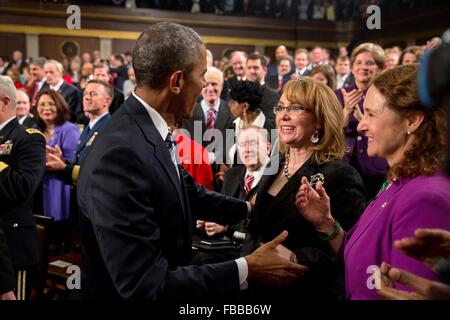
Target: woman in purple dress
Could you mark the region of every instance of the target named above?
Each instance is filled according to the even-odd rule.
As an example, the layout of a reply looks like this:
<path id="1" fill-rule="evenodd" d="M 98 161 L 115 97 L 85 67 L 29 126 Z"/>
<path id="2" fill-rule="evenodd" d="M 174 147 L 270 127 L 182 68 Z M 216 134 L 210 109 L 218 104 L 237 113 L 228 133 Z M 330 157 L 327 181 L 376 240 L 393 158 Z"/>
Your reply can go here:
<path id="1" fill-rule="evenodd" d="M 446 122 L 443 110 L 430 110 L 421 105 L 418 98 L 416 85 L 417 65 L 407 65 L 388 70 L 377 78 L 367 92 L 364 107 L 364 115 L 357 128 L 368 137 L 368 155 L 383 157 L 389 164 L 387 180 L 375 198 L 368 206 L 355 226 L 346 233 L 332 215 L 329 204 L 329 197 L 320 183 L 313 189 L 304 177 L 295 202 L 299 211 L 316 229 L 323 240 L 327 241 L 337 255 L 343 258 L 345 268 L 347 299 L 379 299 L 377 292 L 381 284 L 379 267 L 383 261 L 394 267 L 403 269 L 425 278 L 436 279 L 437 275 L 432 272 L 421 262 L 406 255 L 394 246 L 395 240 L 413 236 L 416 228 L 438 228 L 450 230 L 450 179 L 438 171 L 442 159 L 446 153 Z M 397 289 L 408 290 L 408 288 L 397 284 Z"/>
<path id="2" fill-rule="evenodd" d="M 61 149 L 64 159 L 72 161 L 74 158 L 76 146 L 79 140 L 80 132 L 77 126 L 69 122 L 70 116 L 70 112 L 67 104 L 62 96 L 54 90 L 44 90 L 40 94 L 37 100 L 37 106 L 35 112 L 35 116 L 38 129 L 44 133 L 47 145 L 51 147 L 57 146 Z M 67 243 L 70 236 L 68 228 L 68 223 L 70 207 L 70 185 L 66 185 L 63 180 L 59 178 L 56 172 L 47 171 L 42 186 L 42 192 L 43 196 L 42 203 L 42 212 L 47 216 L 53 217 L 55 220 L 56 240 Z"/>

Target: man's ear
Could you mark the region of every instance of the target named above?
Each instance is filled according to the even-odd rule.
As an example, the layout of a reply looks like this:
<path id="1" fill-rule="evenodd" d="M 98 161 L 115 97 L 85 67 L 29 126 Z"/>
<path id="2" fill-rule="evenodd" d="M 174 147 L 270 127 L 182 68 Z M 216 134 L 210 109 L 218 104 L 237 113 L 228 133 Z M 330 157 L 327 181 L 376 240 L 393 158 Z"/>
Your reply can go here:
<path id="1" fill-rule="evenodd" d="M 183 87 L 184 81 L 184 75 L 182 71 L 181 70 L 177 70 L 170 76 L 169 83 L 170 92 L 176 95 L 180 94 L 181 91 Z"/>

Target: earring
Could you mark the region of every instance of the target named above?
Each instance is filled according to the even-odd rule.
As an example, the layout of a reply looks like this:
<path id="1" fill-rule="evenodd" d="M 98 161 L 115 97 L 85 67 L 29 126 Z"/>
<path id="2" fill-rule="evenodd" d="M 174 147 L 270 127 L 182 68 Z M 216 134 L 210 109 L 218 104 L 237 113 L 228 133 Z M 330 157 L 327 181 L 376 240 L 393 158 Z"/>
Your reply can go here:
<path id="1" fill-rule="evenodd" d="M 246 110 L 244 108 L 243 113 L 244 118 L 246 115 Z"/>
<path id="2" fill-rule="evenodd" d="M 311 137 L 311 142 L 315 144 L 318 143 L 319 139 L 319 133 L 317 129 L 316 129 Z"/>
<path id="3" fill-rule="evenodd" d="M 412 133 L 409 131 L 407 131 L 407 135 L 410 135 Z"/>

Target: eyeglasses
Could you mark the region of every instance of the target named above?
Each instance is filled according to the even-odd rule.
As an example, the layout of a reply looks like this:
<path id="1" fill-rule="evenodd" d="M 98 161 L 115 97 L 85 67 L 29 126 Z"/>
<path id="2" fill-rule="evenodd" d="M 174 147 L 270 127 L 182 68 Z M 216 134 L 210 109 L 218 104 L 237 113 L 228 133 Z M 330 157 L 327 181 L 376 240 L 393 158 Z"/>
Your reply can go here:
<path id="1" fill-rule="evenodd" d="M 309 111 L 305 106 L 298 104 L 292 104 L 290 105 L 285 107 L 282 105 L 278 105 L 275 107 L 273 109 L 274 114 L 280 114 L 281 112 L 285 112 L 293 114 L 303 114 Z"/>

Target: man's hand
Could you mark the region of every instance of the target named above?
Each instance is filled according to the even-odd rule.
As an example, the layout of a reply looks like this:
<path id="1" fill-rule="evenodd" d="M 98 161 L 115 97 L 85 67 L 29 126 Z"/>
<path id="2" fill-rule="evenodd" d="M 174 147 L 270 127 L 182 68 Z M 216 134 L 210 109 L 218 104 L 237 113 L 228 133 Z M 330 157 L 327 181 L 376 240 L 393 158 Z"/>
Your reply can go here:
<path id="1" fill-rule="evenodd" d="M 271 241 L 263 245 L 250 255 L 245 257 L 248 265 L 248 279 L 258 281 L 275 286 L 282 286 L 292 283 L 302 276 L 308 269 L 306 266 L 300 265 L 290 261 L 284 258 L 280 257 L 278 247 L 288 236 L 288 231 L 283 231 L 281 234 Z"/>
<path id="2" fill-rule="evenodd" d="M 0 301 L 3 300 L 16 300 L 16 297 L 13 291 L 11 291 L 1 294 L 0 295 Z"/>
<path id="3" fill-rule="evenodd" d="M 381 275 L 382 279 L 381 284 L 381 288 L 377 293 L 386 299 L 395 300 L 438 300 L 443 299 L 447 300 L 450 299 L 450 286 L 437 281 L 432 281 L 418 276 L 401 269 L 391 268 L 388 264 L 384 263 L 381 266 Z M 411 288 L 412 292 L 408 292 L 395 289 L 393 283 L 396 282 Z"/>
<path id="4" fill-rule="evenodd" d="M 226 232 L 227 228 L 227 226 L 225 226 L 212 222 L 205 222 L 204 227 L 205 230 L 208 236 L 210 236 L 210 237 L 216 234 L 218 234 Z"/>

